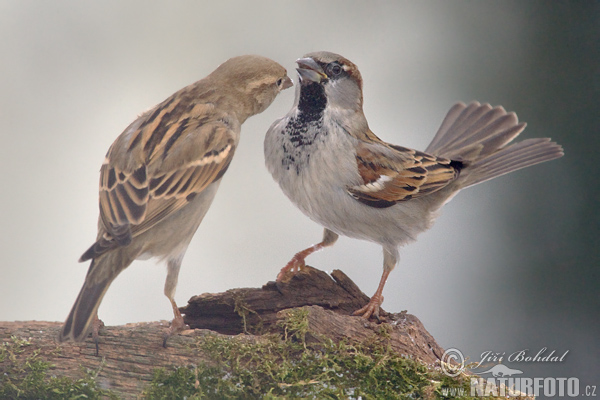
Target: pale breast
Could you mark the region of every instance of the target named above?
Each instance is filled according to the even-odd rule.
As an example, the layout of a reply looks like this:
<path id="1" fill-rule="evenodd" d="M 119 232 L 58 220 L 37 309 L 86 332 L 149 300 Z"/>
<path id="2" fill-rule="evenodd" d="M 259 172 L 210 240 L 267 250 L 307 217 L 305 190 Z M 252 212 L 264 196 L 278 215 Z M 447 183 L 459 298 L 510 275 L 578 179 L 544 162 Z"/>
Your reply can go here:
<path id="1" fill-rule="evenodd" d="M 355 148 L 357 139 L 350 136 L 338 125 L 320 125 L 318 130 L 296 130 L 292 119 L 282 121 L 268 133 L 265 144 L 265 152 L 267 167 L 286 195 L 304 214 L 321 225 L 341 235 L 393 246 L 402 245 L 414 240 L 419 233 L 429 228 L 435 217 L 437 208 L 427 201 L 416 200 L 409 202 L 402 202 L 387 208 L 377 208 L 366 205 L 358 201 L 349 194 L 348 188 L 362 183 L 357 167 Z M 300 138 L 296 137 L 297 132 L 304 132 Z"/>

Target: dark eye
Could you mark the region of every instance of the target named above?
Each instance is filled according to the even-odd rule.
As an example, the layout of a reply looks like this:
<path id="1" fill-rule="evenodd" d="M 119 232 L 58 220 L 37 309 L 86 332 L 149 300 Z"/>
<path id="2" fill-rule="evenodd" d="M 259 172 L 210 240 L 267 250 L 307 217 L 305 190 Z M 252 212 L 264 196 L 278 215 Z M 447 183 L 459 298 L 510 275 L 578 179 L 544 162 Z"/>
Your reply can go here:
<path id="1" fill-rule="evenodd" d="M 277 86 L 281 86 L 283 82 L 283 79 L 281 78 L 277 80 L 276 83 Z"/>
<path id="2" fill-rule="evenodd" d="M 327 71 L 328 75 L 333 76 L 337 76 L 341 74 L 343 70 L 342 66 L 338 63 L 336 62 L 332 62 L 334 63 L 330 63 L 327 67 Z"/>

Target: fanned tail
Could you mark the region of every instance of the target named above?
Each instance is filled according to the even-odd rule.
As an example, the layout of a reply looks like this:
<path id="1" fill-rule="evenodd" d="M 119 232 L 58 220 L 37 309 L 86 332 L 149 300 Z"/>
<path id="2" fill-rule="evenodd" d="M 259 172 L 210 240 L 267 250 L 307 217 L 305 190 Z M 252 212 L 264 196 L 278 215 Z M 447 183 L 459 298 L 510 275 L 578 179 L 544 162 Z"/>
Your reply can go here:
<path id="1" fill-rule="evenodd" d="M 465 179 L 463 184 L 465 188 L 494 178 L 529 166 L 559 158 L 564 155 L 562 147 L 556 143 L 551 142 L 549 138 L 537 138 L 535 139 L 529 139 L 513 144 L 502 149 L 485 158 L 478 160 L 470 166 L 467 170 L 471 170 Z"/>
<path id="2" fill-rule="evenodd" d="M 493 107 L 488 104 L 474 102 L 467 105 L 459 102 L 450 109 L 431 143 L 427 148 L 425 152 L 442 157 L 463 162 L 464 168 L 456 183 L 462 188 L 474 185 L 513 171 L 543 162 L 555 159 L 564 155 L 562 147 L 546 138 L 530 139 L 510 144 L 525 128 L 526 123 L 519 123 L 516 114 L 512 112 L 508 113 L 500 106 Z"/>

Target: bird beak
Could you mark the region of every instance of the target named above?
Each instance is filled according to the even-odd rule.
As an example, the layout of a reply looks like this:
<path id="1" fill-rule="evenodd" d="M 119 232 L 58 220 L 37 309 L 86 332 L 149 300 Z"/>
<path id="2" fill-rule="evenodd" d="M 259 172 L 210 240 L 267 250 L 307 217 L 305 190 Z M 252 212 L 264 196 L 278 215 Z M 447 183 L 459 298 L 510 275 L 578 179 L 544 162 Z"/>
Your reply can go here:
<path id="1" fill-rule="evenodd" d="M 298 65 L 297 69 L 301 83 L 307 83 L 314 82 L 319 83 L 323 80 L 327 80 L 328 78 L 321 67 L 311 58 L 302 58 L 295 61 Z"/>
<path id="2" fill-rule="evenodd" d="M 293 81 L 287 76 L 286 76 L 283 81 L 282 85 L 281 86 L 281 90 L 284 90 L 293 86 Z"/>

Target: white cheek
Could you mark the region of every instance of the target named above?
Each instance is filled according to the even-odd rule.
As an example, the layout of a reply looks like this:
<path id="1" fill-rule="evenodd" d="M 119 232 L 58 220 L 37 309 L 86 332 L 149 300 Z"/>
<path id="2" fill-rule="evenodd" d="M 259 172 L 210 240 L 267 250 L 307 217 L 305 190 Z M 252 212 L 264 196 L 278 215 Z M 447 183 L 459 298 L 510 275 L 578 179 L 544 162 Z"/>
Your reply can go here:
<path id="1" fill-rule="evenodd" d="M 328 107 L 339 110 L 360 110 L 361 92 L 357 84 L 348 78 L 346 78 L 340 81 L 330 81 L 325 88 L 328 101 Z"/>

